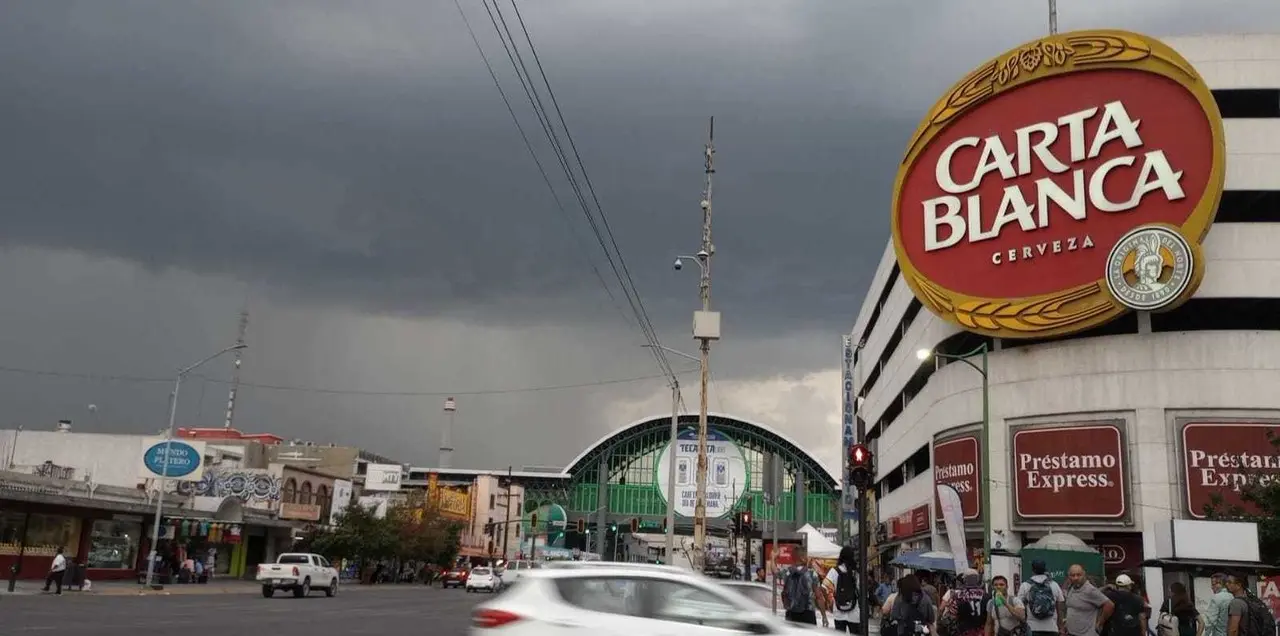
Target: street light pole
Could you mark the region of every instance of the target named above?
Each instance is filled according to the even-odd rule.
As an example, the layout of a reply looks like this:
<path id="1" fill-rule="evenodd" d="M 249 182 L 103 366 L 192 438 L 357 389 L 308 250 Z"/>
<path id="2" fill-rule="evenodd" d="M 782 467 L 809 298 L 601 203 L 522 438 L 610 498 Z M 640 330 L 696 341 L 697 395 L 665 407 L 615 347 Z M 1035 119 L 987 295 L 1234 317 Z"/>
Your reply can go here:
<path id="1" fill-rule="evenodd" d="M 709 360 L 711 339 L 719 339 L 718 314 L 712 314 L 710 307 L 711 261 L 715 250 L 711 239 L 712 221 L 712 180 L 714 173 L 714 117 L 710 121 L 708 142 L 705 146 L 705 185 L 701 205 L 703 219 L 701 248 L 696 256 L 700 267 L 699 289 L 702 306 L 700 313 L 695 314 L 694 337 L 699 340 L 700 358 L 700 403 L 698 425 L 698 448 L 694 521 L 694 547 L 696 555 L 696 566 L 699 571 L 705 570 L 706 537 L 707 453 Z"/>
<path id="2" fill-rule="evenodd" d="M 989 369 L 988 361 L 989 347 L 987 342 L 983 342 L 976 348 L 966 353 L 957 355 L 945 354 L 923 348 L 916 353 L 920 360 L 927 360 L 931 357 L 962 362 L 979 372 L 982 380 L 982 409 L 981 448 L 979 462 L 980 498 L 981 515 L 983 519 L 983 576 L 985 580 L 991 580 L 991 546 L 992 524 L 990 465 L 990 424 Z M 971 359 L 980 355 L 980 364 L 975 364 Z"/>
<path id="3" fill-rule="evenodd" d="M 674 559 L 675 541 L 674 514 L 676 486 L 676 462 L 678 430 L 678 420 L 680 401 L 680 386 L 677 377 L 673 374 L 670 380 L 672 392 L 672 410 L 669 435 L 670 439 L 670 450 L 668 454 L 668 482 L 666 496 L 667 501 L 666 512 L 666 528 L 665 539 L 666 557 L 668 564 Z M 664 346 L 647 344 L 643 347 L 651 348 L 655 347 L 672 354 L 692 360 L 699 360 L 699 358 Z"/>
<path id="4" fill-rule="evenodd" d="M 151 548 L 148 560 L 146 582 L 146 587 L 151 587 L 153 583 L 155 560 L 158 550 L 159 533 L 166 483 L 169 467 L 168 459 L 174 433 L 179 392 L 184 377 L 192 371 L 206 363 L 228 352 L 241 350 L 247 348 L 247 344 L 241 342 L 225 348 L 189 366 L 178 371 L 170 401 L 170 407 L 164 451 L 165 460 L 162 467 L 158 487 L 157 499 L 151 539 Z"/>

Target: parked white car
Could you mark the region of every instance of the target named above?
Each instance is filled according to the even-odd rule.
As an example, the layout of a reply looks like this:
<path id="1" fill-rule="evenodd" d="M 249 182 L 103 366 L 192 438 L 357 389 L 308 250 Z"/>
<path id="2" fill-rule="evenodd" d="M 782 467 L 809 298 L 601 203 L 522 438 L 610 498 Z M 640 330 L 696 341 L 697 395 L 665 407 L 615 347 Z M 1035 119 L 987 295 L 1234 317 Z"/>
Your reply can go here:
<path id="1" fill-rule="evenodd" d="M 256 579 L 262 586 L 263 597 L 271 598 L 276 590 L 284 590 L 291 591 L 295 597 L 307 597 L 313 589 L 323 589 L 326 595 L 331 597 L 337 594 L 339 587 L 339 574 L 325 558 L 319 555 L 306 553 L 286 553 L 280 555 L 274 564 L 259 564 Z"/>
<path id="2" fill-rule="evenodd" d="M 657 567 L 631 566 L 560 567 L 539 569 L 523 574 L 519 583 L 500 595 L 477 606 L 472 613 L 472 636 L 550 636 L 591 634 L 626 634 L 640 636 L 677 633 L 693 635 L 720 636 L 730 632 L 757 634 L 791 634 L 810 633 L 803 627 L 788 624 L 755 601 L 715 581 L 699 575 Z"/>
<path id="3" fill-rule="evenodd" d="M 488 567 L 475 567 L 471 571 L 465 584 L 465 591 L 470 592 L 483 590 L 492 593 L 498 591 L 502 586 L 503 579 L 497 575 L 493 569 Z"/>

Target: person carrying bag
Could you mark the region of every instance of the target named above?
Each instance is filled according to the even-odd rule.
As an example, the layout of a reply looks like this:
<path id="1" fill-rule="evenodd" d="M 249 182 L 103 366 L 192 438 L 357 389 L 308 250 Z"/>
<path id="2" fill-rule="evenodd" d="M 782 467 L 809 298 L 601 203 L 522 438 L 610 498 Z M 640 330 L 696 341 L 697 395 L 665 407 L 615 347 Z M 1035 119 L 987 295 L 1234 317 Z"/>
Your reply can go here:
<path id="1" fill-rule="evenodd" d="M 1018 596 L 1010 593 L 1007 579 L 1002 576 L 997 576 L 992 579 L 993 593 L 988 604 L 987 619 L 985 636 L 1027 636 L 1028 632 L 1026 621 L 1026 608 Z"/>

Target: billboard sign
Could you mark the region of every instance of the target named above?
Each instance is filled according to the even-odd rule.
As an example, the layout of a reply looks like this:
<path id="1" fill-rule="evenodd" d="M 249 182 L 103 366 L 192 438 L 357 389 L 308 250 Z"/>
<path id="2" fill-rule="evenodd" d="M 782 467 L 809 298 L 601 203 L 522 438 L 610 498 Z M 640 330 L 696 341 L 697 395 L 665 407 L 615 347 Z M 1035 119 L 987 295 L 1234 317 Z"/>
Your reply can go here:
<path id="1" fill-rule="evenodd" d="M 402 467 L 397 464 L 374 464 L 370 463 L 367 468 L 363 491 L 398 491 L 401 485 Z"/>
<path id="2" fill-rule="evenodd" d="M 980 441 L 973 435 L 965 435 L 942 441 L 935 442 L 933 450 L 933 468 L 935 485 L 947 485 L 955 490 L 961 503 L 962 517 L 964 521 L 974 521 L 981 517 L 980 477 L 981 473 Z M 941 511 L 941 501 L 935 496 L 935 511 Z M 935 513 L 934 517 L 941 522 L 943 515 Z"/>
<path id="3" fill-rule="evenodd" d="M 1280 448 L 1271 443 L 1272 436 L 1280 435 L 1280 423 L 1236 421 L 1189 421 L 1182 425 L 1181 438 L 1185 501 L 1189 515 L 1198 519 L 1206 518 L 1206 509 L 1215 495 L 1222 497 L 1222 505 L 1229 509 L 1238 505 L 1247 512 L 1258 513 L 1257 507 L 1241 499 L 1241 488 L 1251 482 L 1265 484 L 1280 479 Z"/>
<path id="4" fill-rule="evenodd" d="M 200 481 L 204 474 L 204 456 L 206 448 L 205 443 L 200 441 L 167 440 L 158 438 L 145 438 L 140 442 L 138 476 L 144 479 L 156 479 L 160 478 L 177 479 L 184 481 Z"/>
<path id="5" fill-rule="evenodd" d="M 899 169 L 893 195 L 891 227 L 897 259 L 904 279 L 925 308 L 969 331 L 1002 338 L 1040 338 L 1077 332 L 1102 324 L 1132 310 L 1170 310 L 1193 295 L 1202 277 L 1204 265 L 1200 246 L 1214 220 L 1224 183 L 1226 152 L 1221 116 L 1208 86 L 1186 59 L 1157 40 L 1131 32 L 1108 30 L 1063 33 L 1029 42 L 982 64 L 959 82 L 930 110 L 913 136 Z"/>
<path id="6" fill-rule="evenodd" d="M 1045 427 L 1025 427 L 1013 433 L 1012 450 L 1015 512 L 1022 519 L 1121 519 L 1127 516 L 1125 448 L 1121 422 L 1077 423 Z"/>
<path id="7" fill-rule="evenodd" d="M 724 517 L 729 514 L 737 500 L 746 494 L 750 486 L 744 452 L 730 437 L 717 429 L 709 428 L 707 435 L 706 517 L 712 519 Z M 695 515 L 697 485 L 696 480 L 698 451 L 697 430 L 693 427 L 684 427 L 679 432 L 675 444 L 665 445 L 656 463 L 654 479 L 660 497 L 665 501 L 669 484 L 669 467 L 671 461 L 676 461 L 675 514 L 690 518 Z"/>
<path id="8" fill-rule="evenodd" d="M 332 502 L 330 509 L 330 513 L 328 521 L 329 525 L 337 525 L 339 517 L 348 507 L 351 503 L 354 489 L 353 482 L 348 480 L 334 479 Z"/>

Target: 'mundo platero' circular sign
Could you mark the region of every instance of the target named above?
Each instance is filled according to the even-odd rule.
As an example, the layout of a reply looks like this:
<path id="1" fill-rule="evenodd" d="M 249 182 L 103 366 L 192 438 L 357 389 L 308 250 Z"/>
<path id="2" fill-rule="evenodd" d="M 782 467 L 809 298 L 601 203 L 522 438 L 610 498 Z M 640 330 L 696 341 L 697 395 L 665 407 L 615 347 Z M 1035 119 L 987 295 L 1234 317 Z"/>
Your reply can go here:
<path id="1" fill-rule="evenodd" d="M 986 63 L 960 81 L 933 107 L 912 137 L 897 176 L 892 207 L 892 235 L 901 273 L 919 300 L 934 313 L 970 331 L 1003 338 L 1039 338 L 1081 331 L 1105 323 L 1131 310 L 1170 310 L 1193 295 L 1203 275 L 1201 244 L 1214 219 L 1224 185 L 1225 143 L 1220 114 L 1208 86 L 1185 58 L 1157 40 L 1131 32 L 1107 30 L 1063 33 L 1025 44 Z"/>
<path id="2" fill-rule="evenodd" d="M 175 440 L 159 442 L 147 448 L 143 455 L 143 463 L 147 470 L 159 477 L 180 478 L 193 474 L 201 467 L 203 459 L 200 453 L 191 445 Z"/>

